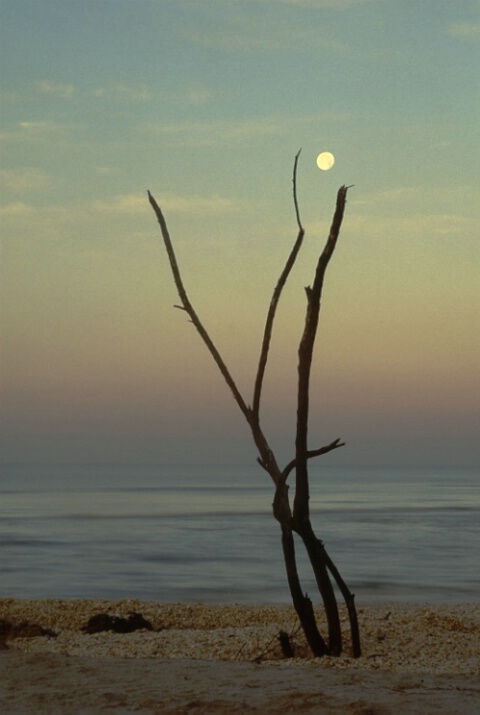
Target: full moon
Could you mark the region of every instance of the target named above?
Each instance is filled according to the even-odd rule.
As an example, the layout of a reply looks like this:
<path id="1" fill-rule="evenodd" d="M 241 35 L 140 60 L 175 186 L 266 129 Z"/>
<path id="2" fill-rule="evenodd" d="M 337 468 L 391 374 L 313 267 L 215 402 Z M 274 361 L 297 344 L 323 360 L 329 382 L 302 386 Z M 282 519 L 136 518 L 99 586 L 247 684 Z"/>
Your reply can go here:
<path id="1" fill-rule="evenodd" d="M 329 152 L 323 152 L 318 155 L 317 160 L 317 165 L 319 169 L 326 171 L 332 168 L 335 162 L 335 158 L 333 154 Z"/>

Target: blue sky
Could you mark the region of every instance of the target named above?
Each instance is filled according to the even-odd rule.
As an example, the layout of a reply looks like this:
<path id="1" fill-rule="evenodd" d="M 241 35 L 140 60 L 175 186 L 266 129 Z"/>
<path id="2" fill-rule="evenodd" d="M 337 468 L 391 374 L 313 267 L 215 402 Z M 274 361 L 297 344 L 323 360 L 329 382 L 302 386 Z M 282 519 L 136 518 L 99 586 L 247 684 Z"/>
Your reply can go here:
<path id="1" fill-rule="evenodd" d="M 290 459 L 293 444 L 296 350 L 304 313 L 304 292 L 328 227 L 338 186 L 352 183 L 339 247 L 328 275 L 315 365 L 311 431 L 315 446 L 342 435 L 348 446 L 327 459 L 336 463 L 478 463 L 480 316 L 478 235 L 480 3 L 476 0 L 236 0 L 82 0 L 1 0 L 0 138 L 3 455 L 9 461 L 249 461 L 255 457 L 246 426 L 204 349 L 181 313 L 171 309 L 176 299 L 158 230 L 144 193 L 150 189 L 164 209 L 191 298 L 249 402 L 265 312 L 272 289 L 296 233 L 290 181 L 294 155 L 302 147 L 298 181 L 300 208 L 308 236 L 279 313 L 263 409 L 265 431 L 283 459 Z M 318 171 L 315 161 L 319 151 L 333 151 L 337 162 L 329 172 Z"/>

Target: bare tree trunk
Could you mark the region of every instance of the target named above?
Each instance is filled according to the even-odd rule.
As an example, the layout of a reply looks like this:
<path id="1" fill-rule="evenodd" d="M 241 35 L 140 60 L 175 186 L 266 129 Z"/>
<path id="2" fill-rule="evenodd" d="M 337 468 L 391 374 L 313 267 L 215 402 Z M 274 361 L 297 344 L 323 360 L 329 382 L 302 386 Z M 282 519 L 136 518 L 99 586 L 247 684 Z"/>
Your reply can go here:
<path id="1" fill-rule="evenodd" d="M 336 208 L 328 239 L 318 261 L 313 286 L 306 288 L 307 306 L 304 330 L 299 347 L 296 452 L 296 486 L 293 516 L 295 529 L 304 542 L 324 605 L 328 623 L 329 635 L 329 650 L 334 656 L 342 652 L 342 638 L 338 608 L 334 591 L 328 572 L 323 552 L 311 526 L 309 510 L 308 445 L 309 389 L 313 351 L 319 320 L 321 296 L 325 272 L 336 245 L 344 213 L 347 191 L 344 185 L 338 191 Z"/>
<path id="2" fill-rule="evenodd" d="M 296 177 L 299 153 L 295 157 L 293 176 L 293 194 L 298 230 L 297 238 L 274 290 L 267 315 L 255 382 L 252 407 L 247 405 L 227 367 L 189 300 L 183 284 L 165 219 L 161 210 L 152 195 L 148 192 L 149 200 L 159 223 L 181 305 L 177 306 L 186 312 L 217 365 L 249 425 L 259 454 L 258 461 L 271 477 L 275 485 L 273 513 L 280 525 L 284 560 L 292 600 L 311 650 L 315 656 L 338 655 L 342 652 L 342 637 L 337 603 L 329 572 L 339 587 L 347 605 L 350 622 L 353 656 L 361 655 L 359 632 L 354 599 L 326 551 L 322 542 L 316 537 L 310 522 L 309 499 L 308 460 L 341 447 L 344 443 L 337 439 L 325 446 L 312 450 L 308 450 L 309 387 L 313 351 L 320 313 L 320 302 L 325 272 L 336 245 L 345 209 L 347 187 L 343 186 L 338 191 L 336 208 L 328 239 L 318 261 L 313 286 L 306 289 L 307 305 L 304 332 L 299 346 L 296 448 L 295 457 L 281 470 L 260 425 L 259 415 L 262 389 L 276 311 L 282 292 L 301 247 L 305 231 L 301 223 L 296 190 Z M 319 632 L 312 603 L 301 587 L 296 561 L 294 531 L 299 535 L 306 549 L 323 602 L 328 624 L 328 645 Z M 289 501 L 287 479 L 293 468 L 296 473 L 293 515 Z"/>
<path id="3" fill-rule="evenodd" d="M 288 495 L 288 486 L 282 481 L 276 487 L 273 508 L 275 518 L 280 522 L 282 537 L 282 547 L 288 582 L 293 604 L 300 621 L 308 643 L 314 655 L 318 657 L 328 654 L 329 650 L 318 629 L 311 600 L 303 594 L 297 568 L 295 551 L 294 538 L 292 526 L 293 522 Z"/>

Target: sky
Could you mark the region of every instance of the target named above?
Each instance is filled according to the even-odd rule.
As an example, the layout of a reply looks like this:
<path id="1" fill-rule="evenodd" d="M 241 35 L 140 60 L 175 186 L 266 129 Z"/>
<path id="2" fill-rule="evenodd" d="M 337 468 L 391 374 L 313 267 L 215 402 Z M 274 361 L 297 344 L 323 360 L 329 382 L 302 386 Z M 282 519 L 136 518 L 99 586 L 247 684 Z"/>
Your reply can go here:
<path id="1" fill-rule="evenodd" d="M 251 399 L 264 321 L 271 294 L 297 233 L 292 195 L 292 161 L 301 147 L 296 186 L 306 240 L 279 307 L 261 408 L 262 426 L 281 463 L 291 460 L 294 450 L 297 350 L 305 314 L 305 291 L 326 238 L 339 186 L 350 185 L 342 232 L 326 278 L 312 377 L 309 437 L 311 449 L 341 437 L 347 445 L 324 458 L 327 465 L 480 465 L 480 280 L 478 179 L 480 172 L 480 3 L 476 0 L 40 0 L 0 0 L 0 19 L 1 441 L 3 462 L 248 463 L 257 458 L 246 423 L 195 330 L 181 311 L 158 227 L 145 193 L 150 190 L 164 211 L 188 294 L 248 403 Z M 337 160 L 330 171 L 319 171 L 315 160 L 321 151 L 331 151 Z"/>

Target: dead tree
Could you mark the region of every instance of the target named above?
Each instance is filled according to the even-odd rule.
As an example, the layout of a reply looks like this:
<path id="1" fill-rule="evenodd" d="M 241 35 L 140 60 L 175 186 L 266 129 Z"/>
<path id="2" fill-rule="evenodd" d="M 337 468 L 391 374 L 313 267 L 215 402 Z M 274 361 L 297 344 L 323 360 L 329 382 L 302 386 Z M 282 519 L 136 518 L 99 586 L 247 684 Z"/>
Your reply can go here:
<path id="1" fill-rule="evenodd" d="M 267 314 L 254 388 L 252 406 L 246 403 L 224 361 L 203 325 L 189 299 L 183 283 L 164 215 L 149 191 L 148 197 L 160 226 L 175 284 L 181 304 L 174 306 L 186 312 L 221 372 L 249 426 L 259 454 L 258 462 L 274 481 L 273 515 L 280 525 L 283 554 L 291 597 L 310 648 L 315 656 L 340 655 L 343 648 L 338 606 L 333 584 L 336 583 L 345 601 L 349 617 L 353 657 L 359 657 L 361 653 L 359 631 L 354 598 L 326 550 L 323 543 L 314 533 L 309 515 L 309 489 L 308 460 L 327 453 L 344 445 L 339 438 L 318 449 L 308 449 L 309 388 L 313 352 L 319 319 L 321 298 L 325 273 L 336 246 L 344 214 L 348 188 L 344 185 L 338 190 L 335 210 L 328 238 L 318 260 L 312 285 L 306 288 L 307 306 L 303 333 L 298 352 L 297 420 L 295 446 L 295 457 L 281 470 L 260 425 L 260 406 L 263 383 L 277 307 L 284 287 L 297 258 L 305 233 L 300 217 L 296 184 L 299 151 L 295 158 L 293 173 L 293 195 L 298 231 L 295 242 L 274 290 Z M 318 627 L 312 602 L 303 592 L 297 568 L 294 535 L 298 536 L 304 544 L 324 606 L 328 628 L 328 640 L 322 636 Z M 295 495 L 292 509 L 290 503 L 287 478 L 295 470 Z"/>

